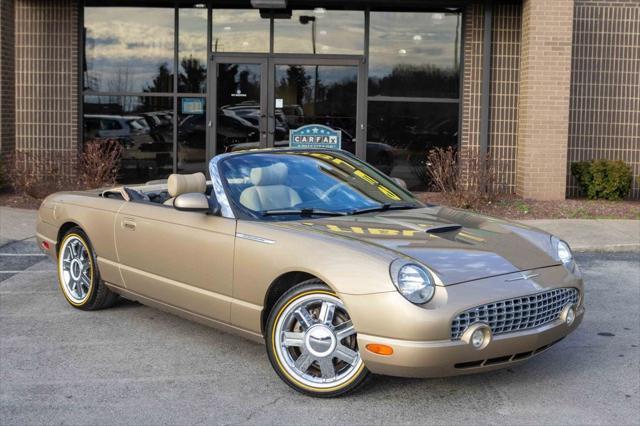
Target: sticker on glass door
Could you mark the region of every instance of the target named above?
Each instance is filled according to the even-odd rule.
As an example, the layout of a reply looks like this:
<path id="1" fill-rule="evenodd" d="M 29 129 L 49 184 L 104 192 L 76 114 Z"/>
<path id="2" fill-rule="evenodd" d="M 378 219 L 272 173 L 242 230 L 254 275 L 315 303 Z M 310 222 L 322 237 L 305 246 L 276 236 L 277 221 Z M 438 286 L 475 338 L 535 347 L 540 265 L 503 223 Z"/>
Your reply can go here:
<path id="1" fill-rule="evenodd" d="M 341 130 L 335 130 L 327 126 L 318 124 L 310 124 L 298 128 L 290 130 L 289 137 L 289 143 L 290 147 L 295 148 L 315 149 L 319 148 L 326 149 L 341 149 Z"/>

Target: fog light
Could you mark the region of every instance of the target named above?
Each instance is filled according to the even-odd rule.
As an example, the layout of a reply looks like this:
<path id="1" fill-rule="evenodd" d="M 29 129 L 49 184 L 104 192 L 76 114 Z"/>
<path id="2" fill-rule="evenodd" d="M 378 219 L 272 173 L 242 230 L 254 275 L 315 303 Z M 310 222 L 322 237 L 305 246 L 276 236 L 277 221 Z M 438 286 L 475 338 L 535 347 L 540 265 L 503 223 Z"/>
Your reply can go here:
<path id="1" fill-rule="evenodd" d="M 471 345 L 475 349 L 484 349 L 490 343 L 491 339 L 491 330 L 489 326 L 485 323 L 475 323 L 468 327 L 465 331 L 461 337 L 461 340 L 466 343 Z"/>
<path id="2" fill-rule="evenodd" d="M 567 313 L 566 318 L 566 323 L 569 327 L 574 321 L 575 319 L 575 312 L 573 308 L 570 308 Z"/>
<path id="3" fill-rule="evenodd" d="M 575 305 L 571 304 L 567 304 L 563 309 L 561 312 L 560 317 L 561 320 L 566 323 L 567 326 L 571 326 L 575 320 L 576 316 L 575 309 Z"/>
<path id="4" fill-rule="evenodd" d="M 484 331 L 482 329 L 478 329 L 473 332 L 473 333 L 471 337 L 471 343 L 475 348 L 479 348 L 483 345 L 485 337 L 484 335 Z"/>

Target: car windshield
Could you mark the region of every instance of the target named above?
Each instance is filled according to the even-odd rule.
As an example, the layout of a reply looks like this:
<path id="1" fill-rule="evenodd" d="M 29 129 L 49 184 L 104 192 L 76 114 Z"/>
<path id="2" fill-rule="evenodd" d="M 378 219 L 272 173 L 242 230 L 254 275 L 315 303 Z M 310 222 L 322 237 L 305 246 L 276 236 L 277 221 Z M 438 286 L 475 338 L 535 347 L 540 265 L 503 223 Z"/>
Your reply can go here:
<path id="1" fill-rule="evenodd" d="M 294 220 L 304 217 L 311 218 L 338 215 L 350 215 L 397 209 L 409 209 L 423 206 L 420 202 L 386 176 L 348 154 L 338 151 L 316 151 L 292 150 L 288 151 L 254 152 L 231 156 L 221 161 L 219 169 L 227 195 L 237 217 L 264 220 Z"/>

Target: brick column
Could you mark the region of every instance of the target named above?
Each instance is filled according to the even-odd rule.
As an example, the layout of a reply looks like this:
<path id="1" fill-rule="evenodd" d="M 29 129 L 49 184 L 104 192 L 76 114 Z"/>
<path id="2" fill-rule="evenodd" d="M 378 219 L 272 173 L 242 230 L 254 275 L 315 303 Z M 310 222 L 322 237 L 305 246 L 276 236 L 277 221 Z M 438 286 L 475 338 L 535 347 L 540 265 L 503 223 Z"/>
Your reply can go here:
<path id="1" fill-rule="evenodd" d="M 523 0 L 523 7 L 519 114 L 516 192 L 525 198 L 548 200 L 559 200 L 565 198 L 567 161 L 572 35 L 574 0 Z"/>
<path id="2" fill-rule="evenodd" d="M 15 38 L 16 146 L 17 166 L 27 173 L 40 176 L 71 176 L 75 175 L 79 146 L 79 100 L 78 96 L 79 84 L 78 43 L 79 25 L 78 0 L 15 0 Z"/>
<path id="3" fill-rule="evenodd" d="M 6 167 L 7 158 L 12 154 L 15 148 L 15 91 L 14 68 L 14 53 L 15 49 L 14 32 L 14 4 L 13 0 L 2 0 L 0 3 L 0 160 L 1 166 Z"/>

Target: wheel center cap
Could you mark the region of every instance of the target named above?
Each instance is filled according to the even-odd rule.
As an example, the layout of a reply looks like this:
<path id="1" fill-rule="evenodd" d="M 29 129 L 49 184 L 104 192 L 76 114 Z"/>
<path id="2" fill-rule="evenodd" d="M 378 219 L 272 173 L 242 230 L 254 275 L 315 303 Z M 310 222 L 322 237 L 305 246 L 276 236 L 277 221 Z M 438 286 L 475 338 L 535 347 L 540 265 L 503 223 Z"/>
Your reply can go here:
<path id="1" fill-rule="evenodd" d="M 320 324 L 313 326 L 306 332 L 304 341 L 306 349 L 313 355 L 317 357 L 324 357 L 334 352 L 337 343 L 334 334 L 327 326 Z"/>
<path id="2" fill-rule="evenodd" d="M 77 259 L 75 259 L 71 261 L 70 270 L 71 275 L 74 280 L 75 280 L 79 279 L 82 271 L 82 267 L 81 262 Z"/>

